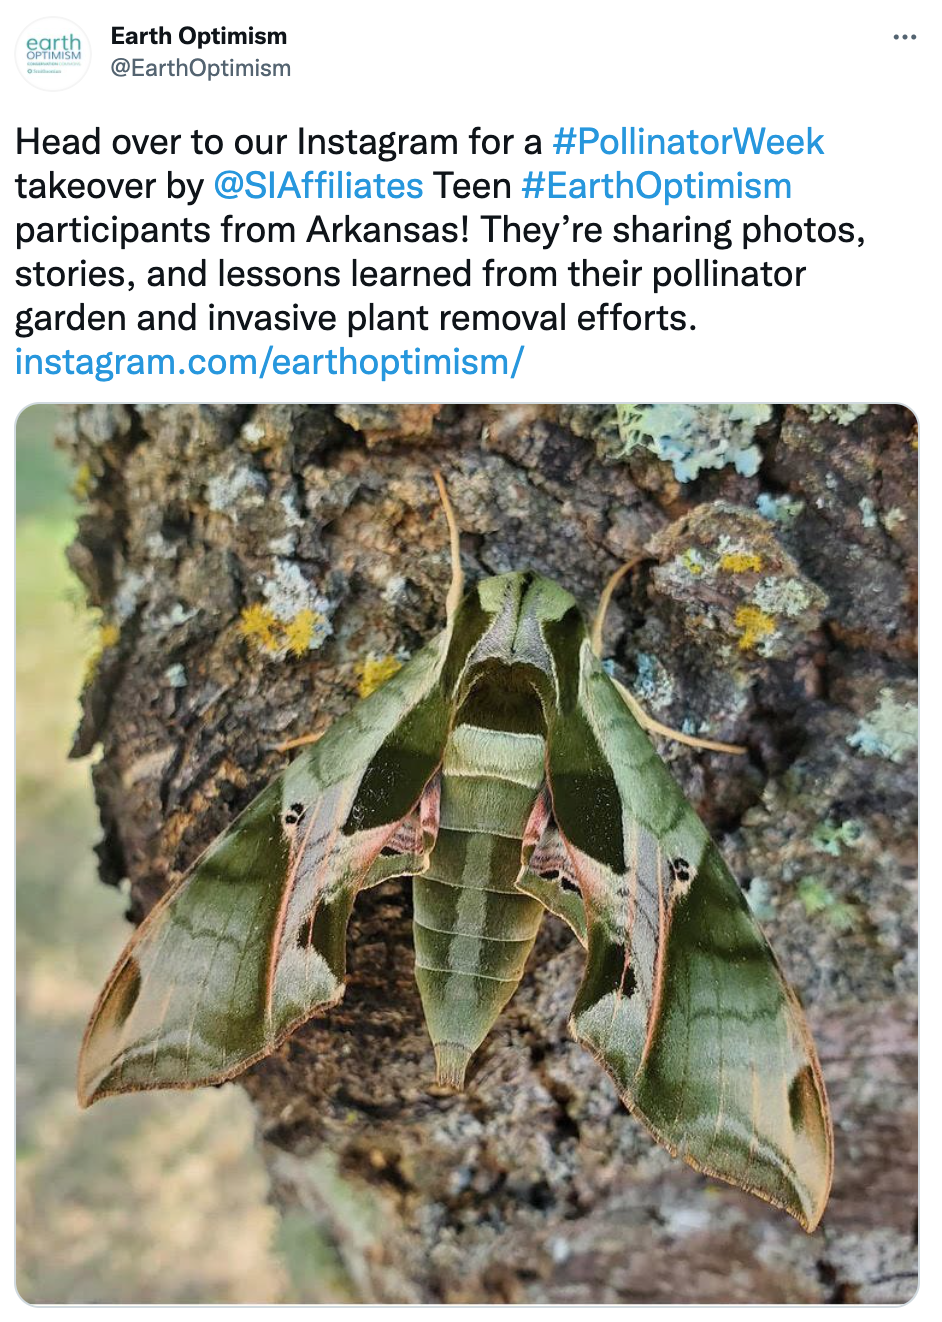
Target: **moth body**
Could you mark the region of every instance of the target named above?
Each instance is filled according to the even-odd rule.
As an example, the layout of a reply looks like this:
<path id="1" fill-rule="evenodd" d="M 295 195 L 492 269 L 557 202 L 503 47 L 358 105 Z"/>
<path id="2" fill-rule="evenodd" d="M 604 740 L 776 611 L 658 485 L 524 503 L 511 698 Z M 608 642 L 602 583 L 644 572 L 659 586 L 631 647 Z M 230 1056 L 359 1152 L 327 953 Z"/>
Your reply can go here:
<path id="1" fill-rule="evenodd" d="M 546 908 L 516 886 L 522 871 L 525 837 L 546 778 L 546 713 L 542 694 L 551 682 L 549 659 L 539 627 L 541 605 L 548 591 L 561 605 L 573 600 L 554 585 L 528 572 L 488 579 L 480 592 L 470 593 L 459 608 L 444 671 L 454 662 L 457 703 L 442 761 L 438 833 L 426 870 L 414 880 L 416 976 L 435 1053 L 438 1084 L 462 1088 L 467 1064 L 519 984 Z M 466 641 L 479 634 L 469 651 Z"/>
<path id="2" fill-rule="evenodd" d="M 515 884 L 520 872 L 524 833 L 544 772 L 545 742 L 540 735 L 488 729 L 460 723 L 449 737 L 442 765 L 439 829 L 427 870 L 413 882 L 416 977 L 436 1058 L 438 1084 L 462 1088 L 466 1066 L 519 984 L 545 909 L 538 901 L 517 891 Z"/>

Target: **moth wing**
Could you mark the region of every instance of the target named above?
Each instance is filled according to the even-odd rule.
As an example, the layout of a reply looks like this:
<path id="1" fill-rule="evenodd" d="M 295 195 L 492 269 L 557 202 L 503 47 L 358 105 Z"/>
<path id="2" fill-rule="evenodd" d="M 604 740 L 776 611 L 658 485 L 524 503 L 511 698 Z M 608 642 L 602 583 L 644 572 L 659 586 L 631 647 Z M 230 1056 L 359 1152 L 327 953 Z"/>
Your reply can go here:
<path id="1" fill-rule="evenodd" d="M 438 679 L 446 640 L 441 634 L 382 687 L 333 724 L 320 741 L 297 757 L 241 814 L 152 911 L 129 941 L 93 1009 L 80 1054 L 78 1092 L 83 1106 L 113 1093 L 165 1087 L 192 1087 L 228 1079 L 268 1053 L 319 1008 L 334 1004 L 343 994 L 346 924 L 358 890 L 388 878 L 424 868 L 437 828 L 437 773 L 451 717 Z"/>
<path id="2" fill-rule="evenodd" d="M 586 971 L 570 1017 L 573 1034 L 611 1074 L 624 1101 L 661 1144 L 699 1170 L 750 1191 L 793 1214 L 809 1231 L 816 1227 L 827 1201 L 832 1175 L 832 1128 L 821 1070 L 804 1015 L 742 893 L 710 837 L 588 646 L 581 649 L 578 700 L 559 712 L 549 734 L 548 771 L 555 822 L 568 847 L 585 904 L 588 934 Z"/>

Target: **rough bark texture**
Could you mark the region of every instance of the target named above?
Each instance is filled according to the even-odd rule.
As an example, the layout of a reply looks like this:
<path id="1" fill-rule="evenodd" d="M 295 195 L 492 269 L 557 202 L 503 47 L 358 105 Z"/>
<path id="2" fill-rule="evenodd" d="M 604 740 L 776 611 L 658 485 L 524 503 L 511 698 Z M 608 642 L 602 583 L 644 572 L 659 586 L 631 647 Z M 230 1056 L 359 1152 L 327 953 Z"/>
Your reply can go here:
<path id="1" fill-rule="evenodd" d="M 101 875 L 110 884 L 129 876 L 136 920 L 283 763 L 274 745 L 343 713 L 354 702 L 363 659 L 411 651 L 441 625 L 449 573 L 446 535 L 430 473 L 442 467 L 459 515 L 468 576 L 531 566 L 569 587 L 591 612 L 609 573 L 644 548 L 652 555 L 617 596 L 606 633 L 616 672 L 661 720 L 750 746 L 745 759 L 661 745 L 681 783 L 721 843 L 809 1011 L 834 1109 L 838 1168 L 823 1228 L 809 1238 L 787 1216 L 670 1159 L 620 1106 L 608 1077 L 567 1037 L 566 1018 L 580 975 L 582 952 L 560 923 L 548 917 L 521 988 L 473 1065 L 466 1094 L 439 1097 L 413 978 L 409 883 L 395 882 L 361 895 L 350 926 L 347 998 L 246 1074 L 279 1205 L 306 1211 L 334 1240 L 356 1298 L 373 1301 L 656 1302 L 893 1301 L 916 1289 L 915 739 L 916 424 L 904 409 L 877 406 L 857 417 L 777 406 L 755 434 L 762 466 L 747 478 L 728 465 L 681 483 L 669 463 L 641 445 L 625 455 L 613 407 L 84 406 L 63 417 L 62 441 L 74 451 L 87 501 L 71 560 L 103 618 L 103 649 L 85 694 L 76 753 L 102 748 L 93 773 L 103 827 Z M 283 622 L 313 602 L 333 632 L 298 658 L 245 638 L 240 612 L 261 602 Z"/>

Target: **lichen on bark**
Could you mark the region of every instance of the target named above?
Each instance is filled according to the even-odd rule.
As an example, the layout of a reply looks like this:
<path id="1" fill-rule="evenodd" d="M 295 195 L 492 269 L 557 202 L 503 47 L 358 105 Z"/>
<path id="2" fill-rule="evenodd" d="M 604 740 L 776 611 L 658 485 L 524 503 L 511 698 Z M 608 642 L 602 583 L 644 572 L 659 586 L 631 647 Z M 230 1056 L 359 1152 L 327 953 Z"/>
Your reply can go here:
<path id="1" fill-rule="evenodd" d="M 648 555 L 615 599 L 605 636 L 614 671 L 666 723 L 749 747 L 745 759 L 660 744 L 676 776 L 719 840 L 807 1007 L 829 1085 L 838 1136 L 835 1191 L 821 1230 L 810 1239 L 783 1214 L 703 1178 L 659 1149 L 620 1105 L 611 1082 L 565 1033 L 583 959 L 566 929 L 548 917 L 520 989 L 477 1058 L 464 1095 L 439 1097 L 413 977 L 409 884 L 395 881 L 359 897 L 350 926 L 348 994 L 240 1080 L 253 1099 L 278 1204 L 315 1219 L 335 1243 L 354 1297 L 365 1301 L 662 1302 L 892 1301 L 915 1290 L 915 765 L 911 737 L 915 697 L 916 423 L 904 409 L 876 406 L 863 413 L 776 405 L 752 436 L 761 460 L 750 475 L 729 464 L 680 481 L 674 464 L 641 447 L 619 454 L 616 406 L 79 406 L 62 415 L 61 441 L 74 455 L 86 504 L 70 559 L 103 623 L 101 645 L 84 691 L 75 754 L 101 749 L 93 773 L 103 832 L 99 853 L 103 881 L 131 880 L 131 915 L 138 920 L 283 762 L 276 745 L 341 715 L 356 700 L 366 660 L 403 659 L 441 626 L 449 573 L 447 538 L 430 472 L 442 468 L 458 513 L 467 576 L 531 567 L 565 584 L 591 612 L 606 578 L 626 557 Z M 305 609 L 324 623 L 299 646 L 265 647 L 258 610 L 271 612 L 282 637 Z M 909 713 L 901 741 L 884 728 L 894 712 Z"/>

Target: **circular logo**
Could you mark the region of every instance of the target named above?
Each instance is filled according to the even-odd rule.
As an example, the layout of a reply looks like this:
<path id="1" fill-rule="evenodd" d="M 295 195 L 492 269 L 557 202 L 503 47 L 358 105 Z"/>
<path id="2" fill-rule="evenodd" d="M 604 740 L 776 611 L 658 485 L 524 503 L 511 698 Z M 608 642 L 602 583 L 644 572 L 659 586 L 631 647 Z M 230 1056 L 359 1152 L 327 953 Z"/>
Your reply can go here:
<path id="1" fill-rule="evenodd" d="M 16 62 L 20 73 L 29 84 L 44 90 L 63 90 L 74 85 L 84 76 L 91 62 L 91 48 L 86 32 L 69 18 L 47 17 L 32 22 L 20 35 L 16 44 Z"/>

